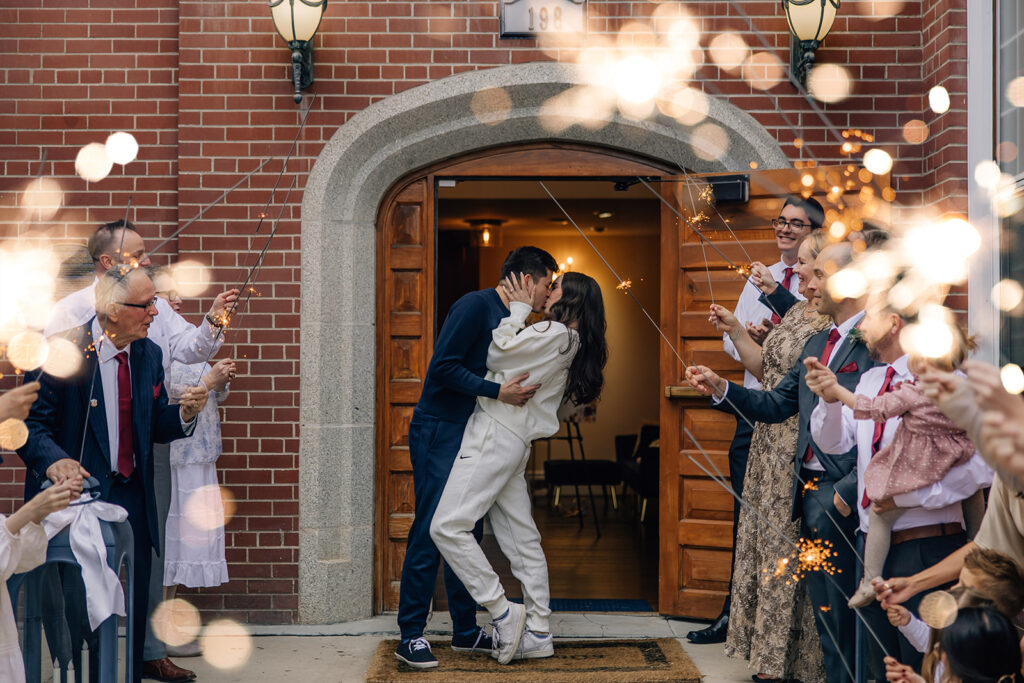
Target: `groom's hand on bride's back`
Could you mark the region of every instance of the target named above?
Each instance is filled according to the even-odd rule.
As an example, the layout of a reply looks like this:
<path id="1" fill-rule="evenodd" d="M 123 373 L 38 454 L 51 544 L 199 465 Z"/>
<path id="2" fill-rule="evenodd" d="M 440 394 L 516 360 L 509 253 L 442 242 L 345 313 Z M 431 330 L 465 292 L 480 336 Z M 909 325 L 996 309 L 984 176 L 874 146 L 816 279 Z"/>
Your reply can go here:
<path id="1" fill-rule="evenodd" d="M 530 373 L 525 373 L 516 377 L 501 385 L 498 396 L 499 401 L 515 406 L 523 406 L 532 398 L 541 385 L 537 384 L 535 385 L 523 386 L 522 383 L 528 379 Z"/>

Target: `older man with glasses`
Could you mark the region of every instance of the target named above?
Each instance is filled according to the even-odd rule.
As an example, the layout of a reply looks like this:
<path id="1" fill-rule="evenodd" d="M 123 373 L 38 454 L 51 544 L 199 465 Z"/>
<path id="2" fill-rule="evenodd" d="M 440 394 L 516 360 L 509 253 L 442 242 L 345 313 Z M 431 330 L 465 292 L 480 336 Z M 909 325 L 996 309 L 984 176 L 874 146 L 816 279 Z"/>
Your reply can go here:
<path id="1" fill-rule="evenodd" d="M 744 286 L 734 312 L 737 319 L 745 325 L 752 338 L 760 345 L 791 304 L 803 298 L 798 292 L 799 282 L 793 271 L 801 242 L 813 230 L 821 227 L 824 217 L 824 209 L 815 199 L 792 196 L 786 199 L 779 217 L 771 221 L 781 259 L 768 267 L 758 261 L 751 265 L 752 276 Z M 753 430 L 744 420 L 739 419 L 729 451 L 729 466 L 731 482 L 737 493 L 742 495 L 748 453 Z M 708 628 L 688 632 L 687 639 L 696 644 L 722 643 L 726 640 L 731 602 L 731 586 L 720 615 Z M 740 361 L 739 353 L 728 334 L 723 334 L 724 351 L 735 360 Z M 761 389 L 761 384 L 751 372 L 745 371 L 743 386 L 750 389 Z M 735 547 L 735 533 L 738 526 L 739 506 L 738 501 L 734 505 L 733 543 Z M 789 301 L 785 306 L 769 304 L 777 298 Z M 754 284 L 764 282 L 765 294 Z M 766 295 L 770 292 L 776 292 L 770 300 Z"/>

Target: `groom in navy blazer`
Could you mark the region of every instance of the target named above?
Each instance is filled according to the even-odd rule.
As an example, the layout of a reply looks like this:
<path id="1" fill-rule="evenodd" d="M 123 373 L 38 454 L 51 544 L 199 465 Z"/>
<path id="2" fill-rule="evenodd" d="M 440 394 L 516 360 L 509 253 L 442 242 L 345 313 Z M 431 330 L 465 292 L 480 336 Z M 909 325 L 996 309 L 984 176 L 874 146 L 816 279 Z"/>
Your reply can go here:
<path id="1" fill-rule="evenodd" d="M 793 519 L 801 519 L 801 536 L 831 542 L 836 573 L 827 577 L 820 571 L 807 572 L 806 581 L 823 650 L 828 683 L 841 683 L 850 679 L 846 668 L 854 669 L 855 616 L 846 604 L 855 587 L 856 557 L 852 548 L 858 521 L 852 509 L 856 502 L 856 448 L 841 454 L 824 454 L 810 436 L 810 417 L 818 397 L 807 388 L 805 358 L 812 357 L 819 359 L 828 351 L 828 367 L 835 371 L 839 384 L 853 391 L 863 373 L 875 365 L 865 345 L 850 334 L 864 316 L 865 298 L 834 299 L 827 290 L 828 275 L 848 265 L 852 259 L 851 244 L 843 243 L 826 247 L 817 257 L 813 276 L 807 286 L 808 300 L 818 302 L 818 311 L 834 319 L 832 328 L 812 336 L 807 342 L 797 362 L 772 391 L 749 390 L 724 380 L 704 366 L 692 366 L 686 370 L 687 380 L 702 393 L 715 396 L 714 407 L 754 422 L 777 423 L 799 414 L 799 432 L 796 452 L 791 455 L 793 468 L 800 475 L 793 480 Z"/>
<path id="2" fill-rule="evenodd" d="M 29 439 L 18 452 L 28 469 L 25 485 L 26 501 L 36 494 L 46 479 L 58 484 L 69 479 L 80 493 L 83 478 L 92 475 L 99 480 L 103 500 L 125 507 L 134 537 L 135 580 L 133 628 L 135 664 L 131 680 L 140 681 L 148 595 L 148 581 L 151 553 L 159 537 L 153 485 L 152 443 L 169 442 L 192 434 L 196 416 L 206 402 L 205 385 L 190 389 L 179 405 L 168 405 L 160 348 L 145 337 L 156 313 L 154 284 L 143 270 L 112 270 L 102 277 L 97 287 L 96 317 L 66 334 L 82 353 L 82 365 L 73 376 L 63 379 L 40 373 L 41 389 L 26 421 Z M 131 427 L 121 423 L 125 416 Z M 126 388 L 131 398 L 121 395 Z"/>

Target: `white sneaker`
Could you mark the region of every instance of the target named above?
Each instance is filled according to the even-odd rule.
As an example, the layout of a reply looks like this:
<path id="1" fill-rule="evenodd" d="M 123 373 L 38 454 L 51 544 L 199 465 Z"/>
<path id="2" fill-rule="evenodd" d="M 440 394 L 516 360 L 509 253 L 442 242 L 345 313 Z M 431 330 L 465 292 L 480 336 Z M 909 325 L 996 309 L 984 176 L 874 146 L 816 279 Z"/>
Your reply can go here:
<path id="1" fill-rule="evenodd" d="M 521 641 L 520 646 L 513 657 L 514 661 L 518 660 L 547 658 L 553 656 L 554 652 L 552 635 L 550 633 L 543 636 L 538 635 L 530 630 L 526 630 L 523 635 Z"/>
<path id="2" fill-rule="evenodd" d="M 505 616 L 492 622 L 493 629 L 494 655 L 499 664 L 506 664 L 510 662 L 518 649 L 525 629 L 526 613 L 525 607 L 517 603 L 509 603 L 509 611 Z"/>

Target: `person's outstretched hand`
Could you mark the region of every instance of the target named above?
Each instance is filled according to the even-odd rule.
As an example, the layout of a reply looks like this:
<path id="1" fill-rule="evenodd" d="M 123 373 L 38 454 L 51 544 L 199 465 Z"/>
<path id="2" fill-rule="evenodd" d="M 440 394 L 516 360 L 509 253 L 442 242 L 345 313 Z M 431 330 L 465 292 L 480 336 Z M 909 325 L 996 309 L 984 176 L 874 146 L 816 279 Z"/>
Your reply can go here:
<path id="1" fill-rule="evenodd" d="M 908 578 L 904 577 L 897 577 L 888 579 L 876 579 L 871 582 L 875 590 L 876 598 L 881 604 L 882 609 L 887 610 L 891 607 L 905 602 L 919 592 L 912 587 Z"/>
<path id="2" fill-rule="evenodd" d="M 713 324 L 717 331 L 727 333 L 731 337 L 743 329 L 743 326 L 733 313 L 723 306 L 713 303 L 710 307 L 710 312 L 709 321 Z"/>
<path id="3" fill-rule="evenodd" d="M 764 318 L 758 326 L 750 323 L 747 324 L 746 329 L 751 338 L 759 345 L 763 345 L 765 340 L 774 327 L 774 323 L 770 319 Z"/>
<path id="4" fill-rule="evenodd" d="M 817 359 L 813 357 L 804 358 L 804 364 L 807 369 L 805 381 L 809 389 L 828 403 L 832 403 L 838 400 L 835 391 L 838 386 L 838 382 L 834 373 Z"/>
<path id="5" fill-rule="evenodd" d="M 775 292 L 777 284 L 768 267 L 760 262 L 752 262 L 750 269 L 750 280 L 755 286 L 765 294 L 769 295 Z"/>
<path id="6" fill-rule="evenodd" d="M 717 395 L 721 395 L 725 392 L 727 385 L 727 381 L 723 379 L 711 370 L 705 366 L 698 366 L 694 365 L 686 368 L 684 376 L 687 382 L 700 393 L 706 396 Z"/>
<path id="7" fill-rule="evenodd" d="M 912 667 L 900 663 L 894 658 L 890 656 L 886 656 L 884 660 L 886 668 L 886 680 L 892 683 L 926 683 L 923 678 L 914 671 Z"/>
<path id="8" fill-rule="evenodd" d="M 229 313 L 240 292 L 238 289 L 229 289 L 217 295 L 208 313 L 210 317 L 226 325 L 229 321 Z"/>
<path id="9" fill-rule="evenodd" d="M 26 420 L 32 405 L 36 400 L 41 384 L 37 382 L 30 382 L 5 392 L 0 398 L 0 422 L 9 419 Z"/>
<path id="10" fill-rule="evenodd" d="M 967 375 L 980 407 L 985 411 L 995 410 L 1004 413 L 1009 420 L 1024 421 L 1024 399 L 1017 395 L 1011 394 L 1004 388 L 999 367 L 978 360 L 969 360 L 963 364 L 963 368 Z"/>

